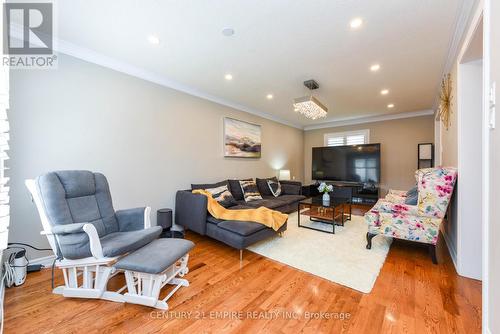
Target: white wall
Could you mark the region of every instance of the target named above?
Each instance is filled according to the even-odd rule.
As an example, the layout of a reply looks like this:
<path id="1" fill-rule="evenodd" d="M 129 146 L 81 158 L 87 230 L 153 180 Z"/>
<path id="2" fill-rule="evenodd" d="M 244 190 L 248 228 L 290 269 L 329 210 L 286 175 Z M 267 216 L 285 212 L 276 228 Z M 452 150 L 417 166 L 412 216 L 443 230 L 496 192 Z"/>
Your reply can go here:
<path id="1" fill-rule="evenodd" d="M 457 87 L 458 63 L 455 61 L 450 73 L 452 88 L 449 121 L 449 126 L 447 127 L 440 121 L 440 145 L 442 150 L 439 155 L 441 159 L 441 165 L 449 167 L 454 167 L 458 168 L 458 128 L 457 91 Z M 441 230 L 449 251 L 451 257 L 456 267 L 457 267 L 457 245 L 458 225 L 457 218 L 458 216 L 457 195 L 460 191 L 458 181 L 452 198 L 450 204 L 450 209 L 447 218 L 441 226 Z M 460 170 L 458 176 L 460 179 Z"/>
<path id="2" fill-rule="evenodd" d="M 483 76 L 480 62 L 482 55 L 482 35 L 481 6 L 478 6 L 471 17 L 463 39 L 460 45 L 458 54 L 450 70 L 451 79 L 452 83 L 450 125 L 447 130 L 442 124 L 440 128 L 441 151 L 442 165 L 458 167 L 458 181 L 451 204 L 448 219 L 442 226 L 442 232 L 459 275 L 480 279 L 482 253 L 480 248 L 482 239 L 481 233 L 482 227 L 482 167 L 482 84 Z"/>
<path id="3" fill-rule="evenodd" d="M 458 81 L 458 167 L 459 172 L 457 192 L 457 261 L 458 271 L 460 275 L 477 279 L 481 279 L 482 237 L 482 153 L 481 149 L 482 143 L 482 60 L 459 64 Z"/>
<path id="4" fill-rule="evenodd" d="M 486 35 L 487 39 L 487 45 L 492 48 L 489 57 L 490 65 L 488 86 L 495 81 L 496 85 L 496 126 L 494 130 L 489 130 L 489 143 L 491 163 L 489 167 L 490 172 L 489 179 L 489 188 L 490 194 L 489 209 L 489 224 L 486 236 L 489 240 L 488 245 L 487 269 L 488 277 L 488 282 L 485 287 L 487 295 L 485 308 L 489 315 L 486 319 L 487 321 L 485 330 L 492 334 L 500 333 L 500 244 L 499 240 L 500 232 L 500 144 L 500 115 L 500 33 L 500 1 L 494 0 L 488 0 L 487 2 L 490 7 L 485 20 L 486 30 L 491 32 L 491 35 Z"/>
<path id="5" fill-rule="evenodd" d="M 287 168 L 300 181 L 303 177 L 303 131 L 223 106 L 64 55 L 59 55 L 59 68 L 55 70 L 12 71 L 11 76 L 11 110 L 9 115 L 11 122 L 11 187 L 12 215 L 10 241 L 26 242 L 39 247 L 49 246 L 44 237 L 40 236 L 41 224 L 22 181 L 48 171 L 67 169 L 84 169 L 103 172 L 109 180 L 115 209 L 152 205 L 152 219 L 156 222 L 156 210 L 163 207 L 173 208 L 176 190 L 188 188 L 191 183 L 218 181 L 229 178 L 276 176 L 276 169 Z M 262 125 L 262 159 L 229 159 L 223 157 L 222 125 L 225 115 Z M 31 258 L 47 255 L 30 252 Z"/>

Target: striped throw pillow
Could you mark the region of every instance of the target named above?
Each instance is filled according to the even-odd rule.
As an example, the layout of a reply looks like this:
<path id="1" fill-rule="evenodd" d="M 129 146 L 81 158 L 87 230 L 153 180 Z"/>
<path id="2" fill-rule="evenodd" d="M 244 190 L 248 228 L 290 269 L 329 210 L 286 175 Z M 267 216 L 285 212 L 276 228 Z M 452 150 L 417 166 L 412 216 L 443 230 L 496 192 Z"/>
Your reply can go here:
<path id="1" fill-rule="evenodd" d="M 220 204 L 225 207 L 229 207 L 234 205 L 237 204 L 233 196 L 229 190 L 227 185 L 223 185 L 218 187 L 206 189 L 205 190 L 211 193 L 213 198 Z"/>
<path id="2" fill-rule="evenodd" d="M 262 197 L 260 194 L 256 184 L 255 181 L 251 180 L 241 180 L 239 181 L 244 197 L 245 202 L 249 202 L 262 199 Z"/>

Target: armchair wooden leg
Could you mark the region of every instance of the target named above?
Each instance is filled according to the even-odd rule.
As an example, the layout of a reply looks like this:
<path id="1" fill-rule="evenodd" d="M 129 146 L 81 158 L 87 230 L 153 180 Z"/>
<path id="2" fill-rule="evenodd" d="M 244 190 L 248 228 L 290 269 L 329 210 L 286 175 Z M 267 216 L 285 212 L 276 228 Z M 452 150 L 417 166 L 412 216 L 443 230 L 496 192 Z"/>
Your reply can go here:
<path id="1" fill-rule="evenodd" d="M 366 248 L 369 249 L 371 249 L 372 243 L 372 239 L 377 235 L 369 232 L 368 231 L 366 235 L 367 243 Z"/>
<path id="2" fill-rule="evenodd" d="M 429 245 L 429 253 L 432 259 L 433 264 L 438 264 L 436 253 L 436 245 L 430 244 Z"/>

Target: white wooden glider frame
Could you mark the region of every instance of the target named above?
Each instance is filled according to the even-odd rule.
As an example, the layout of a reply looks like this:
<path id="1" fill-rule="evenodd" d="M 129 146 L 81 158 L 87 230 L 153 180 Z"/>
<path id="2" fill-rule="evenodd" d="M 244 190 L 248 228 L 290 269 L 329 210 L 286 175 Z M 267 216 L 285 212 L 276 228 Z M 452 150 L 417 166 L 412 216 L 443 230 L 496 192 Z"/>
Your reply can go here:
<path id="1" fill-rule="evenodd" d="M 152 274 L 129 271 L 125 271 L 126 285 L 116 291 L 107 291 L 107 285 L 110 278 L 124 271 L 118 270 L 112 266 L 121 257 L 104 257 L 96 228 L 90 223 L 84 225 L 83 230 L 88 235 L 92 257 L 73 260 L 64 258 L 56 261 L 56 267 L 62 269 L 65 285 L 53 288 L 53 293 L 68 297 L 102 299 L 117 302 L 125 302 L 134 303 L 166 310 L 168 306 L 166 302 L 181 286 L 189 286 L 188 280 L 176 276 L 184 276 L 188 271 L 187 263 L 189 255 L 185 255 L 175 263 L 160 274 Z M 54 254 L 58 254 L 56 235 L 52 233 L 49 220 L 34 180 L 25 180 L 26 185 L 32 196 L 39 213 L 43 228 L 42 235 L 46 235 Z M 167 284 L 175 285 L 174 289 L 163 299 L 159 300 L 160 291 Z M 151 207 L 146 207 L 144 214 L 144 228 L 151 227 L 150 215 Z M 127 288 L 127 293 L 121 294 Z"/>

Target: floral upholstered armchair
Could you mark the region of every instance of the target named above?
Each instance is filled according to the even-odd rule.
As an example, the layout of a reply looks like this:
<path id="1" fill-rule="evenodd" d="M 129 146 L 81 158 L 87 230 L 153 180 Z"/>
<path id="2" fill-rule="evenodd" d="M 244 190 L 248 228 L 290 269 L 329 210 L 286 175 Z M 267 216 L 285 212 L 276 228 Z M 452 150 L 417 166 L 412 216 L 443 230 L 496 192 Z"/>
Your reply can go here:
<path id="1" fill-rule="evenodd" d="M 440 225 L 444 217 L 452 195 L 457 176 L 456 168 L 441 167 L 416 170 L 415 176 L 417 181 L 418 198 L 416 206 L 405 204 L 406 192 L 391 190 L 385 198 L 378 201 L 372 209 L 365 214 L 365 220 L 368 225 L 367 242 L 367 249 L 371 249 L 371 242 L 373 237 L 380 234 L 396 238 L 428 244 L 433 263 L 437 263 L 435 249 L 438 239 Z"/>

